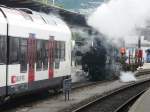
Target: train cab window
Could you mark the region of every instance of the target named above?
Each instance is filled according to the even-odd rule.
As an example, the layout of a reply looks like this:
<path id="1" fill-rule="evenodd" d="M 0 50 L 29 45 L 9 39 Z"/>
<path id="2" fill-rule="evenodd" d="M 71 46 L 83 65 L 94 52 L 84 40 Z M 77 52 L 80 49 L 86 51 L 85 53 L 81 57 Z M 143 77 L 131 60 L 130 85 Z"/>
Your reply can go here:
<path id="1" fill-rule="evenodd" d="M 49 69 L 48 68 L 48 41 L 43 41 L 43 61 L 42 59 L 43 63 L 43 70 Z"/>
<path id="2" fill-rule="evenodd" d="M 7 48 L 6 41 L 6 37 L 4 36 L 0 36 L 0 64 L 6 64 L 6 46 Z"/>
<path id="3" fill-rule="evenodd" d="M 37 59 L 36 64 L 36 69 L 38 70 L 42 70 L 42 54 L 43 56 L 42 51 L 42 40 L 37 40 L 37 56 L 36 61 Z"/>
<path id="4" fill-rule="evenodd" d="M 18 63 L 19 65 L 19 38 L 14 37 L 10 37 L 9 42 L 9 52 L 10 50 L 9 54 L 10 52 L 9 57 L 9 64 L 14 64 Z"/>
<path id="5" fill-rule="evenodd" d="M 21 64 L 20 69 L 21 72 L 26 72 L 27 70 L 27 39 L 22 39 L 21 37 L 20 42 L 20 48 L 19 46 L 20 50 L 20 56 L 19 54 L 20 58 L 20 66 Z"/>

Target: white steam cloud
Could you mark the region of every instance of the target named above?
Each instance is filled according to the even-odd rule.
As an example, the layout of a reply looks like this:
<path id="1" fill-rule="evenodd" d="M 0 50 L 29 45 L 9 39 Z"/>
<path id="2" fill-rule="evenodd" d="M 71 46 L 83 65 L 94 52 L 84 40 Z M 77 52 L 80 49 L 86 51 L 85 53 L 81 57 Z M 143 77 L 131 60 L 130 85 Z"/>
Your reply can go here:
<path id="1" fill-rule="evenodd" d="M 107 36 L 111 37 L 112 38 L 120 38 L 135 34 L 137 29 L 140 28 L 145 28 L 147 23 L 150 19 L 150 0 L 111 0 L 107 3 L 102 4 L 93 14 L 92 13 L 88 19 L 88 24 Z"/>
<path id="2" fill-rule="evenodd" d="M 123 82 L 127 82 L 136 81 L 137 80 L 134 75 L 134 73 L 130 72 L 121 72 L 120 75 L 120 80 Z"/>

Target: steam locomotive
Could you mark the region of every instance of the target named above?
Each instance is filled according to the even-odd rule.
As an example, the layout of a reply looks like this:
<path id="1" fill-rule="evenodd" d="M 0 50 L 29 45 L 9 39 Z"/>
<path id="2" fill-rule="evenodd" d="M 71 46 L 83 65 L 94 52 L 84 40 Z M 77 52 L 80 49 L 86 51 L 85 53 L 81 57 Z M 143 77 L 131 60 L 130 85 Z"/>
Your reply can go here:
<path id="1" fill-rule="evenodd" d="M 93 46 L 91 46 L 90 50 L 87 52 L 83 54 L 82 59 L 82 67 L 83 71 L 85 71 L 88 75 L 88 79 L 92 81 L 105 80 L 110 80 L 114 79 L 118 77 L 117 75 L 120 69 L 120 63 L 117 61 L 118 55 L 119 54 L 117 48 L 106 42 L 105 38 L 103 38 L 100 34 L 101 38 L 100 37 L 96 38 L 94 38 L 93 42 Z"/>
<path id="2" fill-rule="evenodd" d="M 120 73 L 120 71 L 133 71 L 137 70 L 137 68 L 142 66 L 143 64 L 143 51 L 140 49 L 130 48 L 120 48 L 120 49 L 112 44 L 107 42 L 101 35 L 100 36 L 99 34 L 99 38 L 95 38 L 93 42 L 93 46 L 91 46 L 90 50 L 84 54 L 83 53 L 82 62 L 82 69 L 89 75 L 87 75 L 89 80 L 93 81 L 102 80 L 115 79 L 119 77 Z M 100 37 L 101 36 L 101 39 Z"/>
<path id="3" fill-rule="evenodd" d="M 71 32 L 68 26 L 58 17 L 52 15 L 48 15 L 40 13 L 25 9 L 19 9 L 9 8 L 4 6 L 0 6 L 0 74 L 0 98 L 2 101 L 5 97 L 19 94 L 38 90 L 42 89 L 55 88 L 59 89 L 62 85 L 63 80 L 69 77 L 71 73 Z"/>

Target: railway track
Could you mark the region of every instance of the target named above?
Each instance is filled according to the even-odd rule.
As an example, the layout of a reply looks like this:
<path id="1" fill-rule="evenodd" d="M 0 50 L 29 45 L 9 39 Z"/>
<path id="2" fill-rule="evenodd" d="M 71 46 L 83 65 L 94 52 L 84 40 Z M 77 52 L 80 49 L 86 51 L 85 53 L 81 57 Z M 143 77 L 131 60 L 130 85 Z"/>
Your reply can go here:
<path id="1" fill-rule="evenodd" d="M 146 74 L 150 74 L 150 69 L 140 69 L 142 70 L 138 70 L 135 74 L 137 76 L 145 75 Z"/>
<path id="2" fill-rule="evenodd" d="M 132 97 L 120 106 L 113 112 L 128 112 L 129 108 L 135 103 L 135 101 L 148 89 L 144 90 L 137 94 Z"/>
<path id="3" fill-rule="evenodd" d="M 147 89 L 150 87 L 150 79 L 146 79 L 146 80 L 141 81 L 130 84 L 126 86 L 120 88 L 116 90 L 110 92 L 102 96 L 97 98 L 93 101 L 89 102 L 88 103 L 77 108 L 72 110 L 72 112 L 127 112 L 128 108 L 136 99 L 137 98 Z"/>
<path id="4" fill-rule="evenodd" d="M 56 93 L 52 91 L 50 93 L 47 91 L 42 92 L 44 93 L 35 93 L 24 96 L 23 96 L 12 98 L 6 102 L 0 105 L 0 112 L 1 112 L 5 111 L 4 112 L 8 110 L 14 109 L 18 107 L 32 107 L 32 105 L 41 101 L 54 97 L 56 97 L 62 93 L 62 89 L 60 92 Z M 109 81 L 99 81 L 97 82 L 89 82 L 73 83 L 72 86 L 72 91 L 86 87 L 95 86 L 93 85 L 101 84 Z"/>

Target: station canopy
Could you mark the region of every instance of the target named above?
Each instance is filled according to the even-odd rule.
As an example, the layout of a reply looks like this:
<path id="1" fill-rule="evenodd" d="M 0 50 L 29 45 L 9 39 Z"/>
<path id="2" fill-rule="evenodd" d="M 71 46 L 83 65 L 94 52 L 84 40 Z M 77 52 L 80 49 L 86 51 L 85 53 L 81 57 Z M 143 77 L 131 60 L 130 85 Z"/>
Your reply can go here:
<path id="1" fill-rule="evenodd" d="M 3 5 L 10 7 L 17 8 L 28 8 L 35 11 L 49 13 L 59 14 L 68 24 L 82 26 L 87 26 L 85 16 L 78 13 L 73 12 L 65 10 L 65 9 L 55 6 L 51 5 L 49 5 L 42 3 L 37 0 L 0 0 L 0 4 Z"/>

